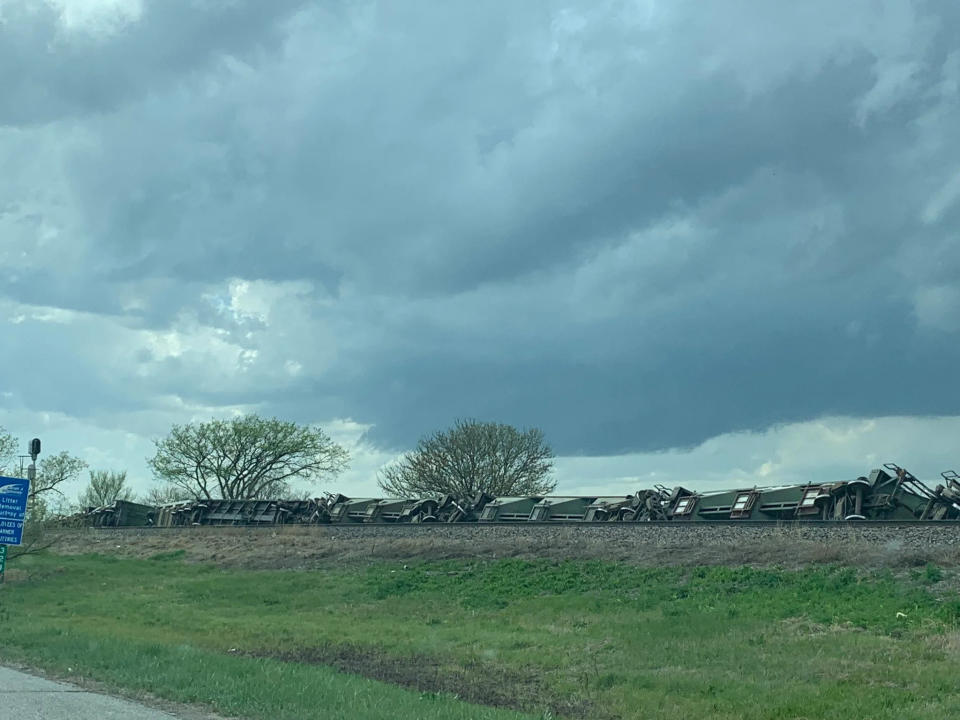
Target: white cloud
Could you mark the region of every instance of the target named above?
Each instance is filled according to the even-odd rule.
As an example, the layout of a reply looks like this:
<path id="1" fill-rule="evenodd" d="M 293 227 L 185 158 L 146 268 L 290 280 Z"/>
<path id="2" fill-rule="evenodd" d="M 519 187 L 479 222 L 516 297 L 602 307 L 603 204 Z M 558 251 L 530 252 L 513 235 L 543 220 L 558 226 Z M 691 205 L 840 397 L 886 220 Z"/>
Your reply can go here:
<path id="1" fill-rule="evenodd" d="M 960 455 L 954 439 L 960 434 L 960 416 L 930 418 L 902 417 L 859 419 L 837 417 L 780 426 L 758 433 L 737 433 L 717 436 L 690 450 L 675 450 L 659 453 L 641 453 L 612 457 L 560 457 L 556 462 L 557 494 L 628 493 L 657 484 L 703 490 L 853 479 L 888 461 L 906 467 L 921 479 L 935 486 L 942 471 L 960 467 Z"/>
<path id="2" fill-rule="evenodd" d="M 689 450 L 592 457 L 558 457 L 556 463 L 557 494 L 626 494 L 658 484 L 703 490 L 853 479 L 889 461 L 906 467 L 929 484 L 937 484 L 941 470 L 960 469 L 960 458 L 954 441 L 960 433 L 960 415 L 928 418 L 896 417 L 861 419 L 835 417 L 775 427 L 762 432 L 719 435 Z M 25 441 L 32 436 L 42 437 L 45 455 L 65 450 L 85 459 L 93 468 L 127 470 L 134 489 L 142 493 L 154 485 L 145 461 L 154 451 L 152 440 L 164 436 L 173 422 L 198 421 L 245 413 L 249 408 L 237 407 L 225 414 L 223 408 L 187 406 L 173 397 L 161 408 L 80 421 L 61 413 L 0 408 L 0 424 Z M 395 454 L 372 446 L 364 439 L 371 426 L 346 419 L 319 420 L 317 424 L 351 452 L 351 466 L 340 478 L 320 482 L 311 490 L 340 492 L 352 497 L 380 496 L 376 481 L 378 469 L 395 458 Z M 85 477 L 67 489 L 71 498 L 85 485 Z"/>
<path id="3" fill-rule="evenodd" d="M 102 37 L 115 35 L 123 31 L 126 26 L 139 20 L 143 13 L 143 0 L 45 0 L 58 11 L 63 28 L 68 31 L 79 32 Z"/>

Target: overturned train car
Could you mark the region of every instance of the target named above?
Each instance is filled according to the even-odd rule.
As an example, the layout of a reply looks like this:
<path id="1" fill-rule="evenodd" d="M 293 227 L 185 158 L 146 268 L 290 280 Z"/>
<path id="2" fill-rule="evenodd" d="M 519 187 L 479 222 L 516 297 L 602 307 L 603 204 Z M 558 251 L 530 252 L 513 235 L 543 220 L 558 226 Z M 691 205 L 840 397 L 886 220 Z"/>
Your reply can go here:
<path id="1" fill-rule="evenodd" d="M 548 496 L 492 497 L 484 493 L 469 499 L 441 496 L 422 498 L 351 498 L 337 494 L 306 500 L 197 500 L 156 507 L 123 501 L 101 508 L 90 508 L 70 519 L 78 524 L 106 527 L 160 526 L 327 524 L 369 523 L 616 522 L 802 521 L 806 520 L 835 521 L 873 520 L 938 521 L 960 519 L 960 475 L 952 471 L 942 472 L 942 482 L 931 488 L 901 467 L 891 464 L 850 481 L 701 492 L 660 486 L 624 496 Z"/>

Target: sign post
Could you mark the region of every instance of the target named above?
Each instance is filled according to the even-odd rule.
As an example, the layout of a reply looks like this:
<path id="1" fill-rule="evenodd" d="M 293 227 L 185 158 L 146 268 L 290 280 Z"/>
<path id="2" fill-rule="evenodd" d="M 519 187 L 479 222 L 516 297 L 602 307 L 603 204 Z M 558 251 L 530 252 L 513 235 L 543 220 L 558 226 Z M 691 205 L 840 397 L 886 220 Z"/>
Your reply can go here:
<path id="1" fill-rule="evenodd" d="M 0 583 L 2 583 L 4 579 L 7 549 L 7 545 L 0 545 Z"/>

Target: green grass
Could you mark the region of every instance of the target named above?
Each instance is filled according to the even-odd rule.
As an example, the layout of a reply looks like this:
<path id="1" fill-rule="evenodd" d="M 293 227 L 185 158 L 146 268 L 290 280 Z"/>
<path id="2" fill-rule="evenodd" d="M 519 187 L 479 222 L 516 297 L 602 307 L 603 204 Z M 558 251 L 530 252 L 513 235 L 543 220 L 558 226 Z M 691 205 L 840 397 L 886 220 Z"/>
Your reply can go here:
<path id="1" fill-rule="evenodd" d="M 467 704 L 454 698 L 514 705 L 536 716 L 549 712 L 587 717 L 697 718 L 850 718 L 939 720 L 960 715 L 960 699 L 954 677 L 960 654 L 960 599 L 946 591 L 952 574 L 932 565 L 906 576 L 831 567 L 796 570 L 709 567 L 644 569 L 600 562 L 501 561 L 386 564 L 313 571 L 232 571 L 185 563 L 175 552 L 144 561 L 97 556 L 22 558 L 17 567 L 20 579 L 0 591 L 0 656 L 180 701 L 205 703 L 221 712 L 255 718 L 499 718 L 519 715 Z M 418 687 L 415 692 L 329 670 L 326 663 Z"/>

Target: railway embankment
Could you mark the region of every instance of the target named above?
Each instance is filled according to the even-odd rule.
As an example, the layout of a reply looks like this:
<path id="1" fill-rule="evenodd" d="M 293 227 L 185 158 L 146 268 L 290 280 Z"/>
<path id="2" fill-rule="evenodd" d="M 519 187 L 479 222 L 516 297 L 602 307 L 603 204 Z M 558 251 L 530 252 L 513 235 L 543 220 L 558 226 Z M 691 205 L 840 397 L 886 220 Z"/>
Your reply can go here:
<path id="1" fill-rule="evenodd" d="M 55 547 L 59 553 L 96 553 L 140 558 L 175 552 L 190 561 L 213 562 L 228 567 L 304 569 L 338 563 L 377 560 L 536 558 L 613 560 L 643 566 L 698 565 L 739 565 L 799 567 L 816 563 L 876 567 L 910 567 L 932 562 L 942 565 L 960 565 L 960 523 L 925 524 L 819 523 L 802 522 L 787 524 L 651 524 L 543 525 L 523 524 L 377 525 L 352 524 L 315 526 L 251 527 L 198 527 L 159 529 L 79 529 L 62 532 Z"/>

